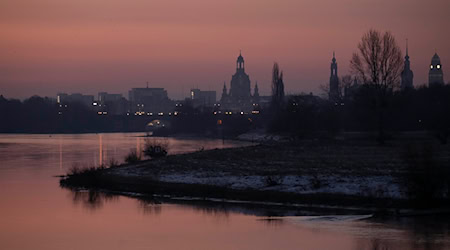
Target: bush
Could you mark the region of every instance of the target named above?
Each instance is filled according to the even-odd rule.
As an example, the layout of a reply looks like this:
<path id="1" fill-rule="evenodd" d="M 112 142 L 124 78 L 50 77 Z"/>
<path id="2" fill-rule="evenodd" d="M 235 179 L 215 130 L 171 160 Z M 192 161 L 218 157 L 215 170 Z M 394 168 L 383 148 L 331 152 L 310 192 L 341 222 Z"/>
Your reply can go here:
<path id="1" fill-rule="evenodd" d="M 132 149 L 129 154 L 125 157 L 125 162 L 129 164 L 137 163 L 137 162 L 141 161 L 141 153 L 138 154 L 136 150 L 134 149 Z"/>
<path id="2" fill-rule="evenodd" d="M 113 158 L 112 157 L 109 161 L 109 167 L 112 168 L 120 166 L 120 163 L 119 165 L 118 161 Z"/>
<path id="3" fill-rule="evenodd" d="M 282 176 L 270 175 L 269 175 L 264 178 L 264 182 L 267 187 L 276 186 L 282 184 L 283 181 L 283 177 Z"/>
<path id="4" fill-rule="evenodd" d="M 147 138 L 145 141 L 144 149 L 143 154 L 151 158 L 157 158 L 166 156 L 168 152 L 169 144 L 167 140 L 151 139 Z"/>

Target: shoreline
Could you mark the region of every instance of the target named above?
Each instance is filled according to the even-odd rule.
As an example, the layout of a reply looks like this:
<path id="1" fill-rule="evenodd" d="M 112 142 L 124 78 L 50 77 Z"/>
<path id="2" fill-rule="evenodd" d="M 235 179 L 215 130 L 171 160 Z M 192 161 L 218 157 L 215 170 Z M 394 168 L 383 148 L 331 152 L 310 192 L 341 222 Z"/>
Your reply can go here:
<path id="1" fill-rule="evenodd" d="M 67 175 L 60 180 L 60 185 L 71 189 L 82 188 L 93 190 L 104 190 L 117 193 L 136 193 L 148 197 L 165 196 L 177 199 L 188 197 L 198 200 L 213 202 L 222 202 L 235 201 L 239 203 L 274 203 L 296 209 L 309 209 L 316 210 L 322 208 L 331 212 L 335 207 L 339 211 L 372 211 L 378 214 L 400 215 L 413 214 L 422 209 L 416 209 L 412 201 L 407 198 L 399 186 L 406 165 L 396 156 L 403 143 L 386 147 L 379 147 L 367 142 L 354 143 L 330 141 L 323 142 L 303 141 L 296 144 L 279 142 L 234 148 L 206 150 L 197 152 L 173 155 L 158 159 L 144 161 L 134 164 L 124 164 L 117 167 L 92 170 L 78 175 Z M 336 158 L 349 158 L 346 164 L 336 162 Z M 442 213 L 450 213 L 445 205 Z M 317 152 L 313 156 L 311 152 Z M 447 150 L 447 146 L 442 150 Z"/>

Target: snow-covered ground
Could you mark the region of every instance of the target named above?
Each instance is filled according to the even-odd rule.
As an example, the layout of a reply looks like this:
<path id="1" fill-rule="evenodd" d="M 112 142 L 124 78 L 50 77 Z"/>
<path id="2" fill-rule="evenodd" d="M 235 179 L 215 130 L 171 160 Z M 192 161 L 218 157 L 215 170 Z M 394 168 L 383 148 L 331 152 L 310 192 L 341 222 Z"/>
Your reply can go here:
<path id="1" fill-rule="evenodd" d="M 203 174 L 187 173 L 185 174 L 169 174 L 159 176 L 160 181 L 172 183 L 199 184 L 211 185 L 236 189 L 249 189 L 266 190 L 297 193 L 301 194 L 320 193 L 357 195 L 362 196 L 394 198 L 403 198 L 400 188 L 393 177 L 389 176 L 348 177 L 338 176 L 292 176 L 294 175 L 272 177 L 252 175 L 250 176 L 241 176 L 221 175 L 207 176 Z M 268 179 L 272 179 L 272 182 Z"/>

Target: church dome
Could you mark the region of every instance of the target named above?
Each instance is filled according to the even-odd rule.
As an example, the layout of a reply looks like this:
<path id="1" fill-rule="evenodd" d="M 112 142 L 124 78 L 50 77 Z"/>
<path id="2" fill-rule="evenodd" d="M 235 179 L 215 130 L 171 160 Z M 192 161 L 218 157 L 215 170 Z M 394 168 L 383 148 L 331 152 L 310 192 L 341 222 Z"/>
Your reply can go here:
<path id="1" fill-rule="evenodd" d="M 436 52 L 432 58 L 431 64 L 433 65 L 437 65 L 441 63 L 440 60 L 440 58 L 437 54 Z"/>

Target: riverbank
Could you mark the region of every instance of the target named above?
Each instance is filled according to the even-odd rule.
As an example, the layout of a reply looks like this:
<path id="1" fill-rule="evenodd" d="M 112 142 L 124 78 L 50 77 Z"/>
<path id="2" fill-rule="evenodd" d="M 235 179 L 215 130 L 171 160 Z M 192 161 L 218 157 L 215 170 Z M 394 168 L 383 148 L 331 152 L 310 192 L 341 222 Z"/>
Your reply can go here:
<path id="1" fill-rule="evenodd" d="M 408 161 L 405 157 L 405 152 L 412 144 L 420 148 L 424 145 L 429 145 L 434 148 L 433 160 L 441 164 L 448 164 L 450 160 L 446 152 L 450 152 L 449 145 L 439 145 L 432 140 L 426 141 L 398 140 L 382 147 L 371 141 L 363 140 L 304 140 L 292 142 L 273 142 L 247 147 L 223 149 L 203 150 L 188 154 L 170 155 L 164 158 L 152 160 L 105 169 L 94 169 L 73 175 L 68 175 L 60 180 L 63 187 L 99 189 L 125 193 L 137 193 L 145 195 L 165 195 L 171 197 L 190 197 L 251 202 L 267 202 L 316 207 L 322 206 L 379 210 L 395 210 L 405 208 L 410 208 L 412 204 L 405 183 L 408 179 L 410 171 Z"/>

